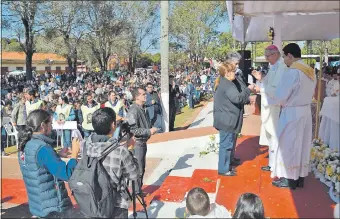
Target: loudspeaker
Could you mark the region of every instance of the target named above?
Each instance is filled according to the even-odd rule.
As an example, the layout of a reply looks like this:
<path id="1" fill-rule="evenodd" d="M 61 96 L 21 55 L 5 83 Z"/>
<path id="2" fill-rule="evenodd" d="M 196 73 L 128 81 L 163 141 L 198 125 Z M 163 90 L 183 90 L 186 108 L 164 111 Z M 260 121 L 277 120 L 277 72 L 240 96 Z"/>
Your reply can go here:
<path id="1" fill-rule="evenodd" d="M 252 61 L 250 60 L 246 60 L 242 59 L 241 61 L 240 59 L 239 68 L 241 69 L 243 73 L 251 73 L 250 70 L 251 72 L 252 65 Z"/>
<path id="2" fill-rule="evenodd" d="M 241 50 L 237 52 L 240 53 L 242 57 L 242 59 L 248 60 L 246 59 L 251 59 L 251 51 L 249 50 Z"/>

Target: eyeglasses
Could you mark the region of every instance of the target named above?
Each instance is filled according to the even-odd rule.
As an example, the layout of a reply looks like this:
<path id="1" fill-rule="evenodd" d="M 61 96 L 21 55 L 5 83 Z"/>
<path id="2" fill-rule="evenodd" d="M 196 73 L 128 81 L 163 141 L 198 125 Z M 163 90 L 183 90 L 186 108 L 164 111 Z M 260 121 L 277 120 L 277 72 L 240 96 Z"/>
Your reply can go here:
<path id="1" fill-rule="evenodd" d="M 266 58 L 268 58 L 276 53 L 271 53 L 273 54 L 265 55 Z"/>

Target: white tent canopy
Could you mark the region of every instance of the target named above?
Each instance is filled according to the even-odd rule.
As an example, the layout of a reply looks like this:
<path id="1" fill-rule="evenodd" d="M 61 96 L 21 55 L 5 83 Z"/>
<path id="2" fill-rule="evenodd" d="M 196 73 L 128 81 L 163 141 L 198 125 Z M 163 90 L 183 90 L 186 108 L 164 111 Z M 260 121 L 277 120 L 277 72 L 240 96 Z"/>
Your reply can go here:
<path id="1" fill-rule="evenodd" d="M 270 27 L 274 28 L 275 35 L 274 39 L 281 41 L 316 40 L 330 40 L 339 37 L 339 22 L 340 18 L 339 13 L 339 2 L 335 1 L 288 1 L 284 2 L 280 1 L 227 1 L 228 13 L 232 31 L 234 38 L 242 42 L 259 41 L 269 41 L 268 36 L 268 32 Z"/>
<path id="2" fill-rule="evenodd" d="M 335 12 L 339 12 L 339 1 L 234 1 L 236 4 L 236 12 L 240 15 L 250 16 L 254 15 L 265 14 L 270 14 L 270 15 L 286 13 L 294 12 L 301 13 L 314 13 Z"/>

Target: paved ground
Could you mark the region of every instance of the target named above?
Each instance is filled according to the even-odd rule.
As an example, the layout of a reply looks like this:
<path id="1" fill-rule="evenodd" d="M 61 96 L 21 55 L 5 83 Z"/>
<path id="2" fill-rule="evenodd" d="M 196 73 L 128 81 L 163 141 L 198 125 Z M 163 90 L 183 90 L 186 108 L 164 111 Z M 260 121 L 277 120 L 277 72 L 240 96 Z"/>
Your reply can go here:
<path id="1" fill-rule="evenodd" d="M 276 188 L 271 185 L 271 180 L 269 173 L 260 171 L 260 167 L 267 164 L 268 160 L 266 157 L 267 153 L 266 148 L 258 146 L 258 138 L 260 127 L 260 117 L 251 115 L 245 118 L 242 132 L 243 137 L 239 138 L 237 143 L 236 156 L 241 157 L 242 163 L 236 168 L 238 176 L 234 177 L 220 177 L 217 173 L 217 163 L 218 157 L 216 153 L 209 153 L 201 157 L 201 152 L 205 151 L 212 136 L 219 140 L 216 130 L 211 127 L 212 117 L 209 103 L 196 120 L 204 118 L 196 128 L 158 135 L 149 140 L 144 191 L 150 194 L 145 198 L 148 205 L 148 213 L 150 218 L 183 218 L 186 192 L 192 188 L 198 186 L 204 188 L 208 193 L 211 201 L 223 205 L 229 210 L 234 211 L 237 200 L 242 193 L 251 192 L 259 195 L 263 201 L 267 217 L 274 218 L 292 217 L 309 218 L 331 218 L 334 204 L 328 196 L 326 186 L 322 184 L 311 175 L 307 179 L 305 187 L 294 191 Z M 26 204 L 27 198 L 25 189 L 16 160 L 12 158 L 5 158 L 1 161 L 3 165 L 2 174 L 2 217 L 30 217 Z M 138 213 L 138 217 L 144 218 L 144 213 Z M 136 209 L 141 210 L 140 203 Z M 132 212 L 130 207 L 130 218 Z"/>

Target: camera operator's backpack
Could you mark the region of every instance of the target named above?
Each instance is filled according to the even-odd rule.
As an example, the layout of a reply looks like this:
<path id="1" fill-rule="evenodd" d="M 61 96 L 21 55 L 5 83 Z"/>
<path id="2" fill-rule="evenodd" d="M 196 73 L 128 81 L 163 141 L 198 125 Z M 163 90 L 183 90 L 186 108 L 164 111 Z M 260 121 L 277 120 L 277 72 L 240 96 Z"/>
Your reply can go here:
<path id="1" fill-rule="evenodd" d="M 118 192 L 117 187 L 104 167 L 102 161 L 107 155 L 118 147 L 119 147 L 119 143 L 109 149 L 101 156 L 97 158 L 88 157 L 86 151 L 86 147 L 83 148 L 83 156 L 82 158 L 75 168 L 69 181 L 69 186 L 76 201 L 79 206 L 81 211 L 86 217 L 97 218 L 109 218 L 113 217 L 114 213 L 114 205 L 116 202 Z"/>

